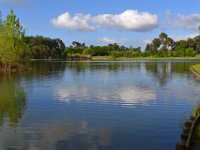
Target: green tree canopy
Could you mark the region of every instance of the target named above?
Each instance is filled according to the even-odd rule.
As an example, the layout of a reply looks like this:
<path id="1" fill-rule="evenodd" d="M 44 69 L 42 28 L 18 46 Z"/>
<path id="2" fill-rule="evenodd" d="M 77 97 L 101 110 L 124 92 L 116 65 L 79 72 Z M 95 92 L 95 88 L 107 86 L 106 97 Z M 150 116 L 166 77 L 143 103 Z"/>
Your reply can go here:
<path id="1" fill-rule="evenodd" d="M 27 36 L 26 38 L 25 36 L 25 42 L 27 47 L 26 52 L 26 53 L 31 55 L 31 58 L 40 59 L 57 58 L 61 58 L 63 53 L 65 49 L 65 45 L 61 39 L 52 39 L 47 37 L 39 36 L 34 36 L 36 37 L 31 36 Z"/>

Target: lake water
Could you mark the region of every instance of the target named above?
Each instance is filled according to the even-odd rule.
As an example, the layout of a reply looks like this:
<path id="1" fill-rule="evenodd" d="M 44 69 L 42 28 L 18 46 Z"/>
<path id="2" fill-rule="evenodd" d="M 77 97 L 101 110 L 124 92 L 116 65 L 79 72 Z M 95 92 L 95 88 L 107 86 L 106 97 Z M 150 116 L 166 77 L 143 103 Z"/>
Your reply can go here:
<path id="1" fill-rule="evenodd" d="M 180 139 L 180 135 L 182 131 L 183 123 L 190 115 L 193 107 L 200 101 L 200 81 L 197 81 L 190 71 L 188 66 L 198 63 L 197 61 L 144 61 L 108 62 L 57 62 L 35 63 L 31 64 L 33 71 L 14 75 L 0 76 L 0 150 L 103 150 L 174 150 L 176 144 Z"/>

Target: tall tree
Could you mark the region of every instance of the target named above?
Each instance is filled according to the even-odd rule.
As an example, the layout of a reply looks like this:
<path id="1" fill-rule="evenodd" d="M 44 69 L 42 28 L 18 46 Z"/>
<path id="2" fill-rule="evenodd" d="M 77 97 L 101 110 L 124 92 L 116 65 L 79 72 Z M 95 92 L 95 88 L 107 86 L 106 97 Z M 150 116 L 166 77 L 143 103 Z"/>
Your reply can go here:
<path id="1" fill-rule="evenodd" d="M 167 45 L 168 35 L 165 33 L 161 33 L 159 36 L 162 46 L 161 50 L 163 51 L 167 51 Z"/>
<path id="2" fill-rule="evenodd" d="M 153 54 L 157 53 L 159 48 L 161 44 L 161 40 L 159 38 L 155 38 L 154 40 L 153 38 L 152 45 Z"/>
<path id="3" fill-rule="evenodd" d="M 15 63 L 19 63 L 21 59 L 25 49 L 25 47 L 24 40 L 23 42 L 25 32 L 24 32 L 23 28 L 20 23 L 19 20 L 14 13 L 12 9 L 10 12 L 10 14 L 8 14 L 5 21 L 1 21 L 0 32 L 0 65 L 8 67 L 9 70 L 11 66 L 17 64 Z"/>

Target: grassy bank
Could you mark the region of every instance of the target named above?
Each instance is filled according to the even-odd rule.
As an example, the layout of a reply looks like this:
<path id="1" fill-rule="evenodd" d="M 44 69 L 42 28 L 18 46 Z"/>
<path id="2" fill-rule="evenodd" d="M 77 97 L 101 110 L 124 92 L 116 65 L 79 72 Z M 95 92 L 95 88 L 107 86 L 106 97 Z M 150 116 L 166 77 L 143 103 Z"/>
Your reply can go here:
<path id="1" fill-rule="evenodd" d="M 199 73 L 200 75 L 200 64 L 196 65 L 195 66 L 194 64 L 193 69 Z"/>
<path id="2" fill-rule="evenodd" d="M 191 66 L 192 69 L 200 75 L 200 64 L 195 65 Z"/>
<path id="3" fill-rule="evenodd" d="M 190 69 L 192 72 L 197 78 L 198 79 L 200 80 L 200 64 L 196 64 L 198 65 L 194 65 L 190 67 Z"/>
<path id="4" fill-rule="evenodd" d="M 114 58 L 111 56 L 94 56 L 93 55 L 92 60 L 100 60 L 98 61 L 103 60 L 200 60 L 200 55 L 198 55 L 194 57 L 138 57 L 128 58 L 126 57 Z"/>

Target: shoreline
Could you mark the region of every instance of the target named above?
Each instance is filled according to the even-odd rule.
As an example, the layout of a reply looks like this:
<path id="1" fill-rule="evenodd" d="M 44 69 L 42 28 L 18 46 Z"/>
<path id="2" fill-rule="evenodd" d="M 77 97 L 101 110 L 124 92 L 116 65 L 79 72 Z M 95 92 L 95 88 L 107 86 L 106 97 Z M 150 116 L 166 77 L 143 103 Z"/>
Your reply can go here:
<path id="1" fill-rule="evenodd" d="M 198 80 L 200 80 L 200 64 L 196 64 L 198 65 L 192 65 L 190 68 L 191 71 Z"/>
<path id="2" fill-rule="evenodd" d="M 136 57 L 128 58 L 126 57 L 114 58 L 111 56 L 94 56 L 90 59 L 80 59 L 76 60 L 66 59 L 32 59 L 29 61 L 34 62 L 42 61 L 40 62 L 48 61 L 46 62 L 57 61 L 73 61 L 71 62 L 76 61 L 123 61 L 140 60 L 199 60 L 200 62 L 200 56 L 192 57 Z"/>
<path id="3" fill-rule="evenodd" d="M 101 60 L 99 61 L 103 60 L 101 61 L 106 60 L 111 61 L 116 60 L 120 60 L 118 61 L 122 60 L 126 60 L 124 61 L 129 60 L 200 60 L 200 56 L 192 57 L 138 57 L 128 58 L 126 57 L 114 58 L 111 56 L 93 56 L 91 60 Z"/>

